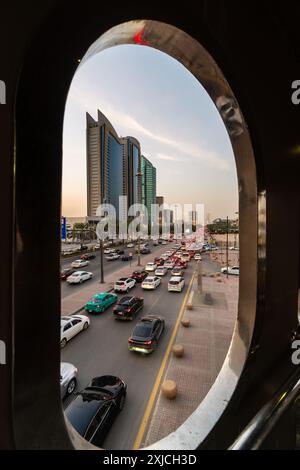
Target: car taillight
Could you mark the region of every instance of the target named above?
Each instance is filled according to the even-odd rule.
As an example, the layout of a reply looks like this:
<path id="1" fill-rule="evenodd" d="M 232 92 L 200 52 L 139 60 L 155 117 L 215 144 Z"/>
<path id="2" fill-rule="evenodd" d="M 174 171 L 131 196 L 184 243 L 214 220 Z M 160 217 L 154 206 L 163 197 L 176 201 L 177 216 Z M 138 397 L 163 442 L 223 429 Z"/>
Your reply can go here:
<path id="1" fill-rule="evenodd" d="M 128 342 L 131 343 L 135 342 L 130 338 L 128 338 Z"/>
<path id="2" fill-rule="evenodd" d="M 127 308 L 126 311 L 128 313 L 132 312 L 131 311 L 131 308 Z"/>
<path id="3" fill-rule="evenodd" d="M 145 343 L 143 344 L 148 345 L 152 344 L 152 340 L 148 341 L 143 342 Z"/>

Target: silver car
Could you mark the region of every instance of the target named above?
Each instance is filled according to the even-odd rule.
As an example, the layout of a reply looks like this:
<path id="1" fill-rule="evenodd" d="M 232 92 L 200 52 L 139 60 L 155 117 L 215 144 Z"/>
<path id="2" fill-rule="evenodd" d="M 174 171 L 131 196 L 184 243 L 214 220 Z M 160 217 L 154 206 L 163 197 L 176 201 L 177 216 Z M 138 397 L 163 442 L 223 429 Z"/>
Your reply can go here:
<path id="1" fill-rule="evenodd" d="M 73 393 L 76 388 L 77 384 L 77 380 L 78 372 L 77 368 L 73 365 L 69 363 L 63 362 L 61 362 L 60 373 L 61 396 L 63 398 L 64 398 Z"/>

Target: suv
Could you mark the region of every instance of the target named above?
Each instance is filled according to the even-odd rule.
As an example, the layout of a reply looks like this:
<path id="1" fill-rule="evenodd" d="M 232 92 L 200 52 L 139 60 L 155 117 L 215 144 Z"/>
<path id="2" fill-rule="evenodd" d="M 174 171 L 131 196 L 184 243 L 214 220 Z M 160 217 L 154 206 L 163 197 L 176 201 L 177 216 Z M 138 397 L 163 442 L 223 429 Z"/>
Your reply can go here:
<path id="1" fill-rule="evenodd" d="M 136 282 L 134 279 L 130 278 L 120 278 L 114 285 L 114 291 L 117 292 L 126 292 L 128 293 L 130 289 L 131 289 L 135 286 Z"/>

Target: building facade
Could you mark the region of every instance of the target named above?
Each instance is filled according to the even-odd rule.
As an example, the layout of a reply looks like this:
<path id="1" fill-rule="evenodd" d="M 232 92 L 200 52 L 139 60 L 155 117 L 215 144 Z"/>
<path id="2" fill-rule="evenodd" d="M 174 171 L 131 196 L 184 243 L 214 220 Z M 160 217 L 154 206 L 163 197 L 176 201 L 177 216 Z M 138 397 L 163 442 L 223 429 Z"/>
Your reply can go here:
<path id="1" fill-rule="evenodd" d="M 133 137 L 119 137 L 112 125 L 105 115 L 98 110 L 97 121 L 92 118 L 87 112 L 86 115 L 86 145 L 87 167 L 87 214 L 90 221 L 96 216 L 96 212 L 99 205 L 105 203 L 113 205 L 116 211 L 117 220 L 119 217 L 119 209 L 122 214 L 126 207 L 119 207 L 119 196 L 127 196 L 127 208 L 134 203 L 141 203 L 141 157 L 140 143 Z"/>
<path id="2" fill-rule="evenodd" d="M 156 204 L 156 169 L 148 159 L 142 155 L 141 158 L 141 175 L 142 181 L 141 185 L 142 197 L 142 203 L 147 207 L 149 219 L 151 216 L 151 205 Z"/>

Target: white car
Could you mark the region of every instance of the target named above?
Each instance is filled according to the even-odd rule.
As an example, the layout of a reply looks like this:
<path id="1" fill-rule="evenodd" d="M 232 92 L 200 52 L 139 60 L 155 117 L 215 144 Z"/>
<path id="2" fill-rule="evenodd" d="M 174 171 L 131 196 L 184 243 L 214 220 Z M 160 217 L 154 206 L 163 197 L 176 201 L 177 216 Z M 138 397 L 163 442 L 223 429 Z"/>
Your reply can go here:
<path id="1" fill-rule="evenodd" d="M 118 253 L 114 253 L 114 252 L 109 254 L 105 257 L 107 261 L 111 261 L 116 260 L 120 258 L 120 255 Z"/>
<path id="2" fill-rule="evenodd" d="M 61 347 L 63 348 L 67 343 L 70 339 L 82 331 L 87 329 L 90 324 L 90 320 L 87 316 L 79 314 L 74 315 L 66 316 L 61 318 Z"/>
<path id="3" fill-rule="evenodd" d="M 115 250 L 110 248 L 105 248 L 103 252 L 105 253 L 103 254 L 110 254 L 115 252 Z"/>
<path id="4" fill-rule="evenodd" d="M 169 260 L 170 261 L 166 261 L 164 264 L 164 267 L 168 269 L 173 269 L 175 265 L 175 263 L 173 261 Z"/>
<path id="5" fill-rule="evenodd" d="M 163 240 L 161 244 L 163 245 L 167 245 L 167 241 L 165 240 Z"/>
<path id="6" fill-rule="evenodd" d="M 92 272 L 80 271 L 75 271 L 72 275 L 68 276 L 66 281 L 71 284 L 80 284 L 85 281 L 92 278 L 93 274 Z"/>
<path id="7" fill-rule="evenodd" d="M 134 248 L 134 244 L 132 243 L 128 243 L 127 246 L 127 248 Z"/>
<path id="8" fill-rule="evenodd" d="M 153 262 L 148 262 L 145 267 L 145 271 L 150 272 L 152 272 L 156 270 L 157 268 L 157 264 Z"/>
<path id="9" fill-rule="evenodd" d="M 71 263 L 71 266 L 74 268 L 79 268 L 84 267 L 90 264 L 89 263 L 87 260 L 78 259 Z"/>
<path id="10" fill-rule="evenodd" d="M 135 279 L 129 278 L 123 277 L 125 278 L 120 278 L 119 280 L 115 282 L 114 287 L 114 291 L 117 292 L 127 292 L 134 287 L 136 283 Z"/>
<path id="11" fill-rule="evenodd" d="M 229 249 L 229 250 L 234 251 L 239 251 L 239 248 L 237 247 L 231 246 Z"/>
<path id="12" fill-rule="evenodd" d="M 168 283 L 168 291 L 171 292 L 182 292 L 182 289 L 183 291 L 185 285 L 185 281 L 183 277 L 179 277 L 178 276 L 174 277 L 171 277 Z"/>
<path id="13" fill-rule="evenodd" d="M 227 274 L 227 271 L 229 275 L 235 275 L 239 276 L 239 267 L 237 266 L 233 266 L 235 267 L 225 267 L 221 269 L 221 271 L 223 274 Z"/>
<path id="14" fill-rule="evenodd" d="M 168 271 L 166 267 L 164 266 L 159 266 L 155 271 L 155 276 L 165 276 Z"/>
<path id="15" fill-rule="evenodd" d="M 194 260 L 198 261 L 202 261 L 202 258 L 200 254 L 195 254 L 194 256 Z"/>
<path id="16" fill-rule="evenodd" d="M 160 284 L 161 283 L 161 279 L 159 277 L 155 276 L 148 276 L 142 283 L 141 285 L 142 289 L 147 290 L 153 290 L 157 288 Z"/>

